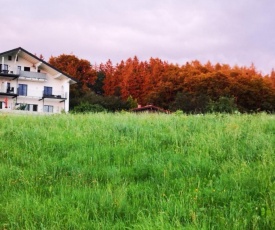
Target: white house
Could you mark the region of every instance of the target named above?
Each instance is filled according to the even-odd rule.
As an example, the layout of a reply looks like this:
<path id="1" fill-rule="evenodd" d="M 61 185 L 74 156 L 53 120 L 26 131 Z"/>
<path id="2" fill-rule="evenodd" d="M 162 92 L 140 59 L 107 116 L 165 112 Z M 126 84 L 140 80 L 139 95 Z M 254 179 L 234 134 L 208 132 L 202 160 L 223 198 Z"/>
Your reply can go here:
<path id="1" fill-rule="evenodd" d="M 76 80 L 52 66 L 43 60 L 32 54 L 20 47 L 15 49 L 0 53 L 0 110 L 10 110 L 21 109 L 36 112 L 40 112 L 59 113 L 63 111 L 68 112 L 69 110 L 69 97 L 70 85 L 76 83 Z"/>

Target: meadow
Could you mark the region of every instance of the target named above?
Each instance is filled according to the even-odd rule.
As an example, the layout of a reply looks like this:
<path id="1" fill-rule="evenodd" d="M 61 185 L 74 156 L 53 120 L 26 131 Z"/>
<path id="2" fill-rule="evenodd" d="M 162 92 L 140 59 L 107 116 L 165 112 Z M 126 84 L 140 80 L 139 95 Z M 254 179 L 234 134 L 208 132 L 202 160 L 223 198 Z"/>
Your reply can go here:
<path id="1" fill-rule="evenodd" d="M 242 115 L 211 114 L 205 115 L 187 115 L 181 114 L 163 115 L 159 114 L 97 113 L 99 114 L 36 116 L 0 114 L 0 229 L 215 229 L 275 229 L 275 116 L 266 114 Z"/>

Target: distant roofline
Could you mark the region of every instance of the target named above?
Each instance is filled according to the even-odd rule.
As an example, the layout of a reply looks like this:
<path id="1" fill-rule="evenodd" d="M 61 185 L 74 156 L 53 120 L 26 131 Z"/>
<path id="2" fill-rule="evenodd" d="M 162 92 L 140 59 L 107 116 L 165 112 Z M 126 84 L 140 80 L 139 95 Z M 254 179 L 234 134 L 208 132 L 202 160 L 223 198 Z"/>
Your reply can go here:
<path id="1" fill-rule="evenodd" d="M 77 83 L 80 81 L 71 76 L 65 73 L 57 68 L 53 66 L 47 62 L 39 58 L 33 54 L 21 47 L 19 47 L 11 50 L 10 50 L 0 53 L 0 57 L 1 55 L 5 55 L 9 53 L 14 52 L 21 50 L 29 55 L 34 58 L 46 65 L 55 70 L 59 72 L 70 79 L 76 83 Z"/>
<path id="2" fill-rule="evenodd" d="M 170 111 L 168 110 L 166 110 L 162 108 L 149 104 L 149 105 L 138 107 L 131 110 L 131 111 L 136 112 L 148 110 L 151 111 L 149 110 L 154 110 L 165 113 L 170 113 Z"/>

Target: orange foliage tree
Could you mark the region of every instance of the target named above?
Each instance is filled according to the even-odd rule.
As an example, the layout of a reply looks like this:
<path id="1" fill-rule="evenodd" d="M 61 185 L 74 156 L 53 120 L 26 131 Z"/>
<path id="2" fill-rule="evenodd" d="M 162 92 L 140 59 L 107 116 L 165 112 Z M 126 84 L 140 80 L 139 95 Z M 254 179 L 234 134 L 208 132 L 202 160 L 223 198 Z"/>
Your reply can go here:
<path id="1" fill-rule="evenodd" d="M 110 60 L 105 63 L 100 64 L 99 67 L 93 68 L 87 60 L 79 59 L 73 55 L 66 55 L 64 54 L 57 57 L 51 57 L 49 62 L 54 66 L 71 75 L 80 81 L 82 90 L 93 90 L 97 93 L 103 94 L 108 97 L 113 96 L 125 101 L 130 98 L 142 105 L 151 104 L 165 108 L 174 110 L 181 109 L 191 112 L 206 112 L 209 103 L 220 103 L 227 101 L 234 102 L 239 110 L 244 112 L 263 111 L 275 111 L 275 74 L 274 70 L 268 75 L 263 77 L 261 73 L 258 72 L 253 64 L 248 67 L 231 66 L 219 63 L 213 64 L 209 61 L 205 64 L 201 64 L 198 60 L 188 62 L 181 66 L 163 61 L 158 58 L 150 58 L 149 61 L 141 61 L 135 56 L 119 63 L 114 66 Z M 220 98 L 228 98 L 231 100 L 220 100 Z"/>
<path id="2" fill-rule="evenodd" d="M 69 55 L 63 54 L 57 57 L 50 57 L 49 62 L 49 63 L 55 67 L 79 80 L 83 89 L 87 89 L 88 85 L 94 84 L 94 83 L 96 79 L 96 73 L 95 69 L 91 66 L 90 62 L 86 60 L 77 58 L 75 55 Z"/>

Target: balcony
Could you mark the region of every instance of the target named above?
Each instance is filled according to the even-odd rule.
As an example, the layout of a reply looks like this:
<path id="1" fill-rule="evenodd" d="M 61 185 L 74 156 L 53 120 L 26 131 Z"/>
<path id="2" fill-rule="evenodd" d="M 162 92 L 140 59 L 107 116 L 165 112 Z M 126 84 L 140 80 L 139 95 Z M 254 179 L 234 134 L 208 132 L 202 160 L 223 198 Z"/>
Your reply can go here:
<path id="1" fill-rule="evenodd" d="M 44 73 L 36 72 L 24 71 L 17 69 L 11 68 L 11 70 L 7 64 L 0 64 L 0 78 L 2 79 L 13 80 L 19 77 L 20 79 L 29 80 L 46 81 L 46 74 Z"/>
<path id="2" fill-rule="evenodd" d="M 19 74 L 14 74 L 13 71 L 9 71 L 8 69 L 2 69 L 2 65 L 1 64 L 0 71 L 0 79 L 10 80 L 14 80 L 18 78 L 19 76 Z"/>
<path id="3" fill-rule="evenodd" d="M 18 96 L 14 87 L 7 87 L 6 90 L 4 90 L 0 89 L 0 94 L 1 96 L 5 96 L 8 97 L 8 96 L 13 98 Z"/>
<path id="4" fill-rule="evenodd" d="M 7 64 L 0 64 L 0 73 L 7 74 L 9 73 L 8 66 Z"/>
<path id="5" fill-rule="evenodd" d="M 60 100 L 60 102 L 64 102 L 67 98 L 66 92 L 65 94 L 60 92 L 56 92 L 61 94 L 50 94 L 47 92 L 43 91 L 43 94 L 41 99 L 39 100 L 51 99 L 56 100 Z"/>
<path id="6" fill-rule="evenodd" d="M 38 80 L 45 81 L 46 79 L 46 74 L 44 73 L 36 72 L 24 71 L 20 71 L 19 74 L 20 79 L 31 80 L 36 80 L 40 81 Z"/>
<path id="7" fill-rule="evenodd" d="M 62 96 L 60 95 L 55 95 L 43 94 L 42 98 L 43 96 L 43 98 L 56 99 L 65 99 L 67 98 L 62 98 Z"/>

